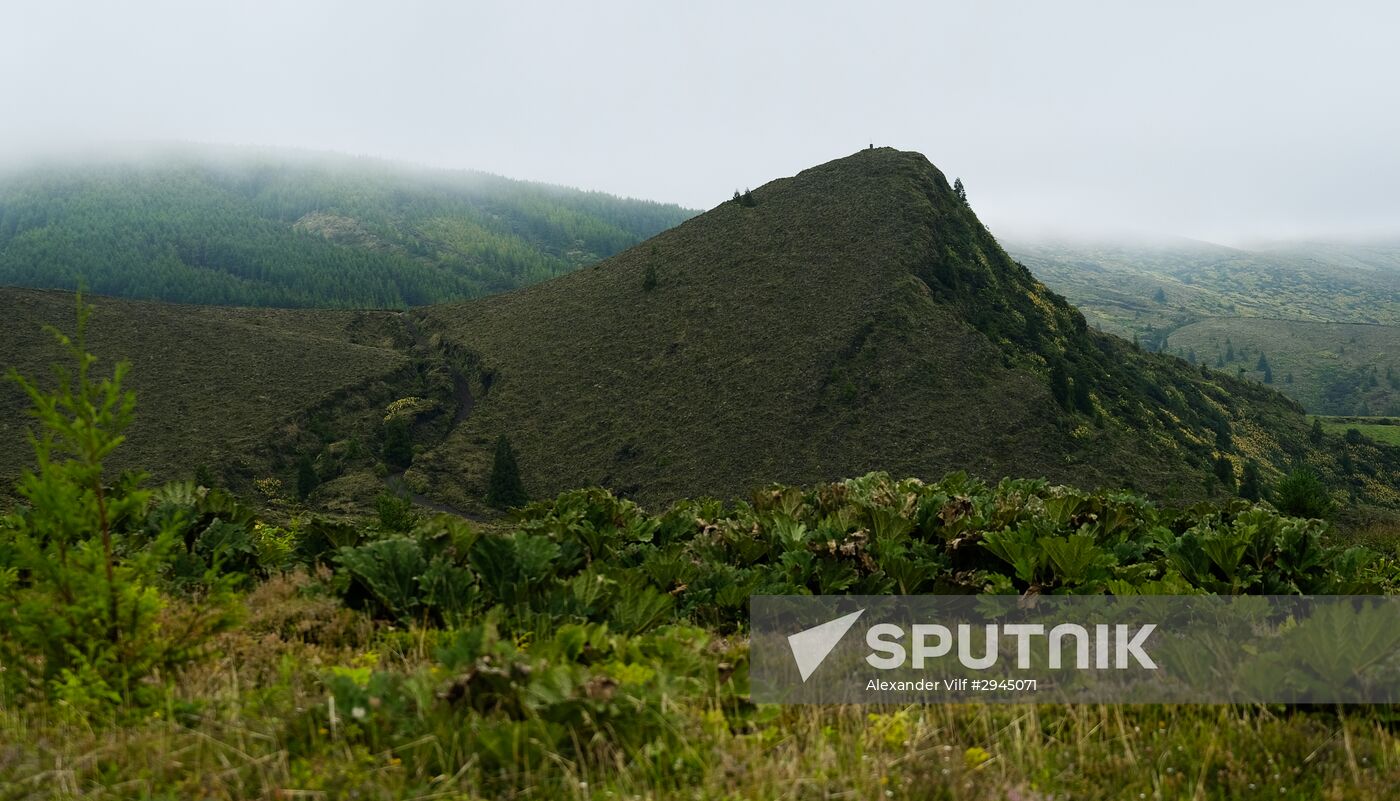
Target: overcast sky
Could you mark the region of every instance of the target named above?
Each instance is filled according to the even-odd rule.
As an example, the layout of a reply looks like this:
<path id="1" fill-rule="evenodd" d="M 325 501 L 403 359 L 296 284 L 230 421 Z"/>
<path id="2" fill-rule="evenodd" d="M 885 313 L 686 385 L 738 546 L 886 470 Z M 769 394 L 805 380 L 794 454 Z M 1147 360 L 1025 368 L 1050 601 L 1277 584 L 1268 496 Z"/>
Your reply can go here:
<path id="1" fill-rule="evenodd" d="M 950 176 L 962 176 L 974 206 L 996 233 L 1048 229 L 1084 233 L 1128 229 L 1238 242 L 1257 237 L 1400 234 L 1400 7 L 1386 2 L 1087 2 L 831 3 L 711 2 L 566 3 L 374 2 L 70 2 L 0 0 L 0 143 L 10 155 L 104 140 L 165 140 L 294 146 L 469 168 L 709 208 L 734 192 L 877 143 L 921 151 Z"/>

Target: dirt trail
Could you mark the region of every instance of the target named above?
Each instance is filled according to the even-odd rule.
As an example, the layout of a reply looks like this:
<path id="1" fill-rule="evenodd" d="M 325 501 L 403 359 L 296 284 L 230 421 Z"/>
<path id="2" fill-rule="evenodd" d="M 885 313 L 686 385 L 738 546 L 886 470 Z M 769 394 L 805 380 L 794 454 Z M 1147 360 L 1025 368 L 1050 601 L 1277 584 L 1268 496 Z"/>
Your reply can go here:
<path id="1" fill-rule="evenodd" d="M 453 397 L 456 407 L 451 424 L 443 437 L 444 441 L 463 422 L 469 417 L 476 403 L 467 377 L 449 361 L 444 360 L 452 378 L 453 386 Z M 385 477 L 385 485 L 395 493 L 407 495 L 415 504 L 438 512 L 450 514 L 474 521 L 480 522 L 487 519 L 411 491 L 404 480 L 405 471 L 400 470 Z M 415 349 L 427 351 L 430 347 L 410 312 L 401 312 L 405 328 L 412 337 Z"/>

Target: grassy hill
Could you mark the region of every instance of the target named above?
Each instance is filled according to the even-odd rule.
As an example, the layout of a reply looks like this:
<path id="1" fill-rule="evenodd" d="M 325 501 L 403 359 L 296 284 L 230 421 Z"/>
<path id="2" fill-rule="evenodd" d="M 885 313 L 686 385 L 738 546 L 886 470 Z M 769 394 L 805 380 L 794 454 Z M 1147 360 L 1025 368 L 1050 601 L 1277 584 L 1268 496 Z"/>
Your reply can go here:
<path id="1" fill-rule="evenodd" d="M 140 467 L 165 480 L 222 474 L 248 482 L 275 474 L 267 445 L 278 442 L 286 451 L 282 458 L 295 460 L 295 449 L 287 449 L 288 431 L 307 410 L 340 399 L 354 399 L 353 407 L 411 381 L 410 360 L 398 349 L 401 333 L 393 313 L 203 307 L 97 298 L 88 336 L 90 349 L 101 358 L 96 370 L 108 375 L 115 360 L 128 360 L 132 365 L 127 387 L 137 393 L 137 415 L 116 467 Z M 42 326 L 53 325 L 70 334 L 74 329 L 75 298 L 68 292 L 0 288 L 0 306 L 7 324 L 0 326 L 0 371 L 12 368 L 49 384 L 49 364 L 61 360 L 60 348 Z M 27 398 L 10 381 L 0 382 L 0 494 L 7 494 L 21 468 L 31 465 L 33 455 L 25 444 Z"/>
<path id="2" fill-rule="evenodd" d="M 586 484 L 604 484 L 654 504 L 687 494 L 741 495 L 767 481 L 811 482 L 874 469 L 933 477 L 955 468 L 985 475 L 1041 475 L 1087 485 L 1138 486 L 1164 497 L 1190 498 L 1205 493 L 1215 463 L 1223 454 L 1237 472 L 1251 459 L 1271 474 L 1302 459 L 1336 473 L 1337 457 L 1308 445 L 1301 407 L 1271 390 L 1162 355 L 1140 353 L 1128 342 L 1090 330 L 1081 314 L 1010 259 L 938 171 L 920 155 L 884 149 L 864 151 L 754 190 L 751 202 L 733 200 L 596 266 L 513 294 L 415 311 L 420 326 L 475 367 L 478 398 L 469 419 L 416 459 L 408 475 L 438 497 L 462 504 L 483 493 L 496 437 L 506 433 L 515 448 L 527 488 L 538 495 Z M 1355 480 L 1384 496 L 1388 472 Z"/>
<path id="3" fill-rule="evenodd" d="M 1266 377 L 1261 367 L 1260 356 L 1264 355 L 1273 386 L 1301 402 L 1309 411 L 1329 415 L 1400 415 L 1400 326 L 1322 323 L 1256 318 L 1205 319 L 1174 330 L 1169 339 L 1169 351 L 1233 373 L 1243 369 L 1246 376 L 1262 382 Z"/>
<path id="4" fill-rule="evenodd" d="M 425 169 L 349 157 L 195 148 L 141 156 L 113 156 L 57 166 L 37 166 L 0 172 L 0 285 L 74 289 L 82 282 L 95 294 L 191 303 L 291 307 L 389 308 L 480 296 L 528 285 L 613 254 L 685 219 L 691 213 L 679 207 L 508 179 L 482 173 Z"/>
<path id="5" fill-rule="evenodd" d="M 932 478 L 960 469 L 983 477 L 1040 476 L 1077 485 L 1138 488 L 1168 501 L 1230 494 L 1248 462 L 1259 464 L 1266 480 L 1301 462 L 1315 465 L 1339 493 L 1399 505 L 1396 454 L 1373 443 L 1311 437 L 1299 404 L 1260 384 L 1156 354 L 1092 329 L 1077 310 L 1010 259 L 937 169 L 918 153 L 865 150 L 761 187 L 598 264 L 516 292 L 400 313 L 207 308 L 100 299 L 92 336 L 99 355 L 133 359 L 140 422 L 126 456 L 163 478 L 182 477 L 207 464 L 218 479 L 248 493 L 269 477 L 309 492 L 312 506 L 353 511 L 390 486 L 408 488 L 419 500 L 455 510 L 482 510 L 498 437 L 509 438 L 527 490 L 537 498 L 577 486 L 603 485 L 654 506 L 697 494 L 739 498 L 772 481 L 807 484 L 875 470 Z M 71 298 L 63 293 L 5 290 L 0 301 L 9 321 L 0 348 L 25 373 L 40 373 L 53 352 L 37 326 L 71 321 Z M 6 474 L 22 465 L 20 396 L 8 387 L 3 410 Z"/>

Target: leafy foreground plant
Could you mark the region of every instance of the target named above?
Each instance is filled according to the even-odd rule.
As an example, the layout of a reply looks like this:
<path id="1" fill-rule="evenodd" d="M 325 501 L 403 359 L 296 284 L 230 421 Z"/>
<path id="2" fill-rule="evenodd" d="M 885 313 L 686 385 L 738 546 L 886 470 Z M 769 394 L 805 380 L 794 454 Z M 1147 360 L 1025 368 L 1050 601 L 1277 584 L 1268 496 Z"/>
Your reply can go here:
<path id="1" fill-rule="evenodd" d="M 752 502 L 685 501 L 656 516 L 601 489 L 575 490 L 522 509 L 510 531 L 482 532 L 442 515 L 405 534 L 341 548 L 336 557 L 347 602 L 405 624 L 440 624 L 473 619 L 498 606 L 510 613 L 503 623 L 522 633 L 546 633 L 562 623 L 607 623 L 616 631 L 635 635 L 669 622 L 697 623 L 728 631 L 742 629 L 750 594 L 1026 593 L 1071 594 L 1327 594 L 1389 591 L 1397 580 L 1395 563 L 1365 548 L 1328 545 L 1324 520 L 1285 517 L 1266 504 L 1238 501 L 1223 507 L 1201 505 L 1183 510 L 1162 509 L 1132 493 L 1089 493 L 1037 480 L 1005 480 L 993 487 L 958 473 L 933 483 L 876 474 L 810 489 L 776 486 L 757 492 Z"/>
<path id="2" fill-rule="evenodd" d="M 198 606 L 185 605 L 173 613 L 160 589 L 164 573 L 183 546 L 179 517 L 162 518 L 152 530 L 145 527 L 151 494 L 139 488 L 144 476 L 128 471 L 109 483 L 103 463 L 123 441 L 122 432 L 133 420 L 135 397 L 120 386 L 130 366 L 119 362 L 108 379 L 92 376 L 96 358 L 86 350 L 85 333 L 91 309 L 79 300 L 74 338 L 49 328 L 72 362 L 55 366 L 56 387 L 49 392 L 12 370 L 10 376 L 29 396 L 39 431 L 30 435 L 38 469 L 23 475 L 17 490 L 28 505 L 0 520 L 0 687 L 19 696 L 50 696 L 82 712 L 119 702 L 148 703 L 155 699 L 151 682 L 200 654 L 211 636 L 232 622 L 228 580 L 210 572 L 204 583 L 207 595 Z"/>

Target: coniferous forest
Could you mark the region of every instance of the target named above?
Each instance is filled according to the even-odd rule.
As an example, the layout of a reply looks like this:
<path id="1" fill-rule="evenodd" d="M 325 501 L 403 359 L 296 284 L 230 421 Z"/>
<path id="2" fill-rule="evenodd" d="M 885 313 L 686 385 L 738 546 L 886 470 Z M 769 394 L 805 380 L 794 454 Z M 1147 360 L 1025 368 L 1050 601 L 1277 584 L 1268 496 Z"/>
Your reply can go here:
<path id="1" fill-rule="evenodd" d="M 398 308 L 499 293 L 541 281 L 614 254 L 685 219 L 690 213 L 676 206 L 506 179 L 488 174 L 418 168 L 343 157 L 197 149 L 172 158 L 112 158 L 0 172 L 0 285 L 86 290 L 95 294 L 202 304 L 293 307 Z"/>

